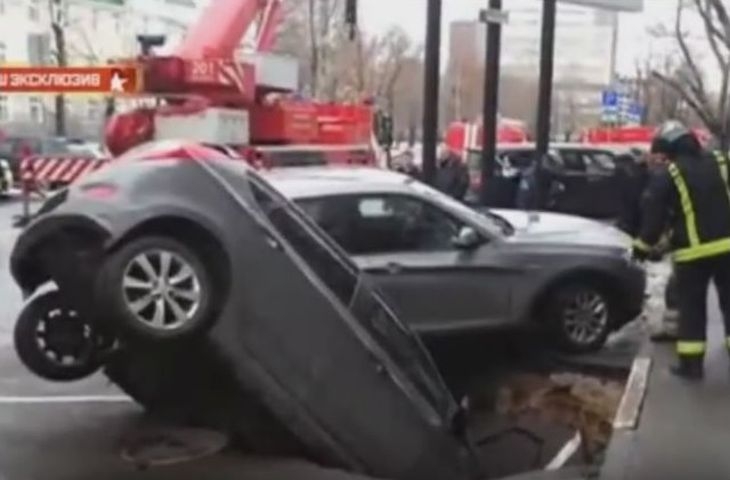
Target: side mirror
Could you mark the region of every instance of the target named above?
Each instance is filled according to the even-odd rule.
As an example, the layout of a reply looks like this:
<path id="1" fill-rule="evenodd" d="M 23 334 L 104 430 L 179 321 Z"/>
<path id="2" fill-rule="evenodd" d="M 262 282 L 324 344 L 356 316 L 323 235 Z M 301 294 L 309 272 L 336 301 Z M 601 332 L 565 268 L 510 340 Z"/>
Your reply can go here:
<path id="1" fill-rule="evenodd" d="M 482 243 L 482 237 L 474 228 L 467 226 L 461 228 L 459 232 L 452 240 L 452 244 L 457 248 L 467 250 L 472 249 L 478 246 Z"/>

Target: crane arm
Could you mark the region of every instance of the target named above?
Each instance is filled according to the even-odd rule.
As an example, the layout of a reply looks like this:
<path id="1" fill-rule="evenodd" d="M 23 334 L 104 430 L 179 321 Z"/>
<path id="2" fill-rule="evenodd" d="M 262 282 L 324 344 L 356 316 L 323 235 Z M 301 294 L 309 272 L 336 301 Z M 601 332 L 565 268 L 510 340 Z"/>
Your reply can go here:
<path id="1" fill-rule="evenodd" d="M 268 52 L 272 50 L 275 43 L 278 30 L 284 16 L 281 0 L 269 0 L 266 5 L 262 13 L 262 17 L 259 24 L 259 28 L 255 46 L 255 52 Z"/>
<path id="2" fill-rule="evenodd" d="M 245 35 L 251 25 L 256 19 L 258 12 L 267 5 L 267 0 L 211 0 L 198 21 L 190 30 L 176 52 L 176 56 L 187 59 L 214 58 L 232 58 L 241 40 Z"/>

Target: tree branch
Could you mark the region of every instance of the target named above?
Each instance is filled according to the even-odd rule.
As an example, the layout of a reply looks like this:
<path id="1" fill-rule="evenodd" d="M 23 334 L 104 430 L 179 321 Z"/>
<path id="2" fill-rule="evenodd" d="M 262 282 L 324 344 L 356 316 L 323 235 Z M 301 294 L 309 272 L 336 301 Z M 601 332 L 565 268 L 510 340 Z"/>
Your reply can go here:
<path id="1" fill-rule="evenodd" d="M 652 71 L 652 75 L 657 79 L 670 88 L 682 98 L 698 116 L 708 128 L 716 134 L 720 134 L 720 129 L 716 120 L 703 106 L 700 102 L 687 92 L 680 83 L 680 82 L 661 73 L 656 71 Z"/>
<path id="2" fill-rule="evenodd" d="M 726 69 L 727 63 L 726 58 L 722 55 L 718 41 L 718 37 L 716 31 L 719 33 L 712 23 L 712 16 L 705 3 L 701 0 L 694 0 L 697 11 L 703 22 L 705 29 L 708 42 L 721 70 Z M 723 40 L 721 36 L 719 40 Z"/>

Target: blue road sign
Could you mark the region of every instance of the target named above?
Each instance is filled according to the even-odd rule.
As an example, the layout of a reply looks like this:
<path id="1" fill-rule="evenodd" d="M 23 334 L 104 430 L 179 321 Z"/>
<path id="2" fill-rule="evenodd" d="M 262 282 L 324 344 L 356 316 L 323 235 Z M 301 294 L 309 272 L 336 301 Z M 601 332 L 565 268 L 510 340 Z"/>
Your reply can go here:
<path id="1" fill-rule="evenodd" d="M 602 105 L 604 108 L 609 107 L 617 107 L 619 102 L 619 96 L 617 92 L 612 90 L 606 90 L 602 92 Z"/>

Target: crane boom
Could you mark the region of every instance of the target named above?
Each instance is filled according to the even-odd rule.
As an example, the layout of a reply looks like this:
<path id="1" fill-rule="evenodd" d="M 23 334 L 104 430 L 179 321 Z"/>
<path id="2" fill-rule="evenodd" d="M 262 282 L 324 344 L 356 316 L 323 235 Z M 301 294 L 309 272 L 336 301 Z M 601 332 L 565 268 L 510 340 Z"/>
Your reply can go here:
<path id="1" fill-rule="evenodd" d="M 283 10 L 281 0 L 269 0 L 262 14 L 262 17 L 259 23 L 259 28 L 255 46 L 255 52 L 269 52 L 272 50 L 276 40 L 277 30 L 283 19 Z"/>
<path id="2" fill-rule="evenodd" d="M 190 30 L 176 52 L 176 56 L 188 59 L 215 58 L 232 58 L 240 42 L 256 19 L 259 12 L 267 4 L 266 0 L 213 0 L 207 6 L 199 19 Z"/>

